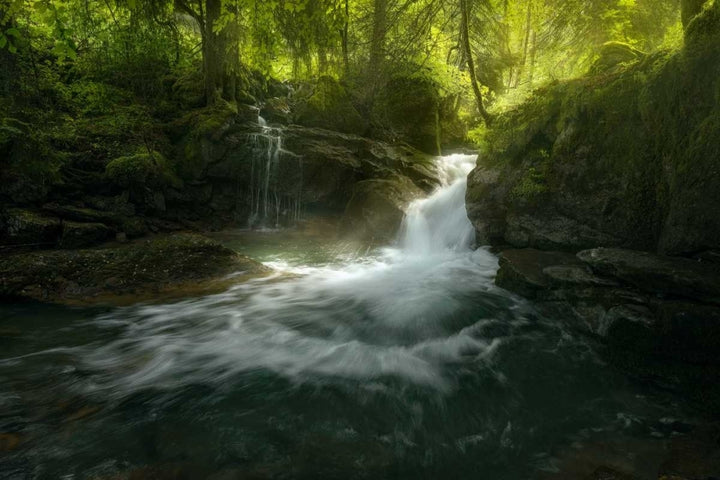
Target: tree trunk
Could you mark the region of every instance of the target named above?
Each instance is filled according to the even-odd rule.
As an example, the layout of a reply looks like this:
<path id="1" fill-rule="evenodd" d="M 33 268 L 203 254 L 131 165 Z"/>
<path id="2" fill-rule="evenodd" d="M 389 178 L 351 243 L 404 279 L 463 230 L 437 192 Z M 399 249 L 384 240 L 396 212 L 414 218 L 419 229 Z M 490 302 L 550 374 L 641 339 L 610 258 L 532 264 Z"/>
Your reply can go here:
<path id="1" fill-rule="evenodd" d="M 472 87 L 476 101 L 478 110 L 486 124 L 489 126 L 492 124 L 492 118 L 485 108 L 481 91 L 477 79 L 470 41 L 469 28 L 469 13 L 468 0 L 460 0 L 461 18 L 461 32 L 462 42 Z"/>
<path id="2" fill-rule="evenodd" d="M 530 52 L 530 64 L 529 68 L 528 81 L 531 88 L 534 81 L 534 77 L 536 62 L 537 45 L 537 41 L 536 30 L 532 30 L 531 41 L 532 46 Z"/>
<path id="3" fill-rule="evenodd" d="M 388 0 L 374 0 L 373 21 L 373 28 L 371 41 L 369 67 L 369 73 L 375 77 L 381 71 L 384 60 L 385 43 L 387 31 L 387 16 Z"/>
<path id="4" fill-rule="evenodd" d="M 522 77 L 527 61 L 529 47 L 531 26 L 532 14 L 532 1 L 528 1 L 528 5 L 526 19 L 525 32 L 523 44 L 523 53 L 520 64 L 517 71 L 514 82 L 513 88 L 517 89 L 522 79 Z"/>
<path id="5" fill-rule="evenodd" d="M 344 74 L 346 77 L 349 73 L 349 55 L 348 46 L 349 24 L 349 0 L 345 0 L 344 7 L 344 18 L 343 27 L 341 31 L 341 41 L 343 60 L 343 64 Z"/>
<path id="6" fill-rule="evenodd" d="M 202 29 L 203 51 L 203 67 L 205 82 L 206 103 L 209 105 L 215 104 L 222 96 L 223 86 L 225 74 L 225 63 L 224 59 L 225 49 L 223 34 L 215 33 L 213 27 L 220 16 L 221 10 L 221 0 L 206 0 L 205 21 Z"/>

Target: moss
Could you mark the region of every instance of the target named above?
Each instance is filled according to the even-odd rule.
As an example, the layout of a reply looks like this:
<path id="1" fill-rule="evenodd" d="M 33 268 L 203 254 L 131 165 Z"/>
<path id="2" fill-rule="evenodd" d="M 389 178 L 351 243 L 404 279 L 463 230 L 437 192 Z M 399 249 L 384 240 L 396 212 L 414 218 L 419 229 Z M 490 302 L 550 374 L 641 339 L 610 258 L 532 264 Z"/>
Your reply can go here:
<path id="1" fill-rule="evenodd" d="M 158 152 L 153 152 L 149 153 L 139 153 L 134 155 L 122 157 L 116 159 L 107 164 L 106 169 L 106 177 L 121 187 L 128 188 L 141 186 L 156 187 L 167 187 L 182 188 L 182 182 L 174 172 L 166 158 Z"/>
<path id="2" fill-rule="evenodd" d="M 327 76 L 322 76 L 318 80 L 313 93 L 299 109 L 298 122 L 303 125 L 337 131 L 362 135 L 367 130 L 367 123 L 354 106 L 346 89 L 334 78 Z"/>
<path id="3" fill-rule="evenodd" d="M 718 166 L 720 129 L 720 1 L 706 5 L 705 10 L 688 26 L 685 46 L 679 51 L 643 55 L 633 51 L 624 52 L 638 58 L 601 72 L 597 71 L 582 78 L 556 83 L 538 91 L 525 103 L 499 117 L 493 128 L 486 131 L 482 140 L 485 166 L 500 169 L 507 202 L 514 208 L 530 208 L 528 199 L 548 199 L 542 204 L 534 204 L 544 212 L 532 211 L 524 213 L 539 215 L 555 209 L 609 235 L 621 235 L 623 244 L 631 248 L 659 249 L 666 253 L 688 253 L 720 247 L 720 219 L 716 213 L 720 207 L 720 170 Z M 472 184 L 467 198 L 475 199 Z M 612 50 L 628 50 L 614 43 Z"/>

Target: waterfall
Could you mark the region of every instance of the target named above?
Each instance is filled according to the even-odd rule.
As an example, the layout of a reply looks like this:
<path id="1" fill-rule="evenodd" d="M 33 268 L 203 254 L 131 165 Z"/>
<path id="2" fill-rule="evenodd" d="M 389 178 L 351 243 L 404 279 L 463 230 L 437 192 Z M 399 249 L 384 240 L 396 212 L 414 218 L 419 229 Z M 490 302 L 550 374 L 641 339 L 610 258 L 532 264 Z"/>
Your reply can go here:
<path id="1" fill-rule="evenodd" d="M 302 212 L 301 203 L 301 197 L 302 185 L 294 185 L 298 190 L 289 194 L 282 188 L 278 188 L 278 178 L 281 172 L 282 155 L 298 158 L 297 167 L 302 177 L 302 163 L 298 157 L 283 148 L 282 135 L 282 129 L 277 127 L 271 127 L 263 117 L 259 116 L 257 122 L 262 131 L 249 135 L 254 152 L 251 165 L 249 198 L 250 212 L 248 223 L 250 227 L 279 227 L 282 219 L 292 223 L 299 221 Z"/>
<path id="2" fill-rule="evenodd" d="M 475 240 L 474 228 L 468 219 L 465 206 L 465 196 L 467 184 L 467 176 L 474 166 L 477 157 L 473 155 L 465 155 L 457 154 L 438 158 L 437 163 L 442 185 L 429 197 L 415 201 L 410 206 L 403 222 L 399 242 L 403 251 L 408 254 L 427 255 L 452 251 L 458 252 L 470 250 Z"/>

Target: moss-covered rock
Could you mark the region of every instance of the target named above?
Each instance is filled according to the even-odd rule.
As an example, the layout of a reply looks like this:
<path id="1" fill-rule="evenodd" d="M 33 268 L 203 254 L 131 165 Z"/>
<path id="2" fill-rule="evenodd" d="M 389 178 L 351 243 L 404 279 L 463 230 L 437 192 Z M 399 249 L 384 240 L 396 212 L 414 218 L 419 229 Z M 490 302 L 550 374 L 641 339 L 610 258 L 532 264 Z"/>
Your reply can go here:
<path id="1" fill-rule="evenodd" d="M 145 187 L 156 188 L 171 187 L 180 188 L 182 183 L 173 170 L 167 159 L 161 154 L 157 152 L 143 153 L 116 158 L 106 165 L 106 174 L 109 180 L 121 187 L 126 188 Z"/>
<path id="2" fill-rule="evenodd" d="M 243 277 L 230 280 L 227 276 L 231 274 L 257 275 L 266 273 L 270 270 L 258 263 L 202 236 L 190 234 L 176 234 L 157 237 L 120 246 L 86 250 L 60 250 L 7 255 L 0 258 L 0 298 L 26 299 L 47 302 L 73 304 L 106 303 L 128 303 L 176 295 L 182 296 L 216 291 Z"/>
<path id="3" fill-rule="evenodd" d="M 297 123 L 311 127 L 316 127 L 346 133 L 361 135 L 365 133 L 368 127 L 368 122 L 362 117 L 353 104 L 348 91 L 337 80 L 329 76 L 322 76 L 318 80 L 313 93 L 304 104 L 298 107 Z"/>
<path id="4" fill-rule="evenodd" d="M 62 235 L 62 226 L 59 218 L 31 210 L 12 208 L 0 212 L 0 243 L 4 246 L 22 246 L 47 247 L 56 245 Z"/>
<path id="5" fill-rule="evenodd" d="M 470 176 L 467 197 L 469 215 L 482 242 L 509 243 L 515 246 L 571 250 L 603 246 L 618 246 L 677 254 L 689 254 L 720 248 L 720 163 L 720 106 L 720 3 L 715 2 L 688 27 L 685 47 L 676 53 L 663 52 L 635 59 L 627 66 L 542 88 L 525 104 L 500 117 L 486 137 L 477 169 Z"/>
<path id="6" fill-rule="evenodd" d="M 398 76 L 391 79 L 381 91 L 373 107 L 373 114 L 383 128 L 388 128 L 401 139 L 424 152 L 435 155 L 439 155 L 441 148 L 441 114 L 440 110 L 441 102 L 437 86 L 431 80 L 404 76 Z"/>

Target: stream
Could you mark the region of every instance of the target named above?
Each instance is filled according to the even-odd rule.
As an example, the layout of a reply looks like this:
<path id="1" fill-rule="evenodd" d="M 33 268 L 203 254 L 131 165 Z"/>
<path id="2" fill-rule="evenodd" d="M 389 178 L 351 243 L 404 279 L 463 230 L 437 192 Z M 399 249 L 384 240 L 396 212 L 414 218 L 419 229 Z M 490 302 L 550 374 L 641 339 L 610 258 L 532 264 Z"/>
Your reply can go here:
<path id="1" fill-rule="evenodd" d="M 562 478 L 573 452 L 606 457 L 652 479 L 652 462 L 681 423 L 694 421 L 672 395 L 635 382 L 603 363 L 587 340 L 536 314 L 531 304 L 494 286 L 498 260 L 487 248 L 474 249 L 474 232 L 464 210 L 465 178 L 475 162 L 474 156 L 454 155 L 437 159 L 444 184 L 433 194 L 411 205 L 395 245 L 367 250 L 333 240 L 327 235 L 287 231 L 230 231 L 216 235 L 224 243 L 273 267 L 278 273 L 235 286 L 224 293 L 169 303 L 112 308 L 72 308 L 32 305 L 0 305 L 0 432 L 19 432 L 19 447 L 0 455 L 0 479 L 287 478 L 428 478 L 510 480 L 526 478 Z M 628 445 L 640 445 L 647 454 L 628 456 Z"/>

